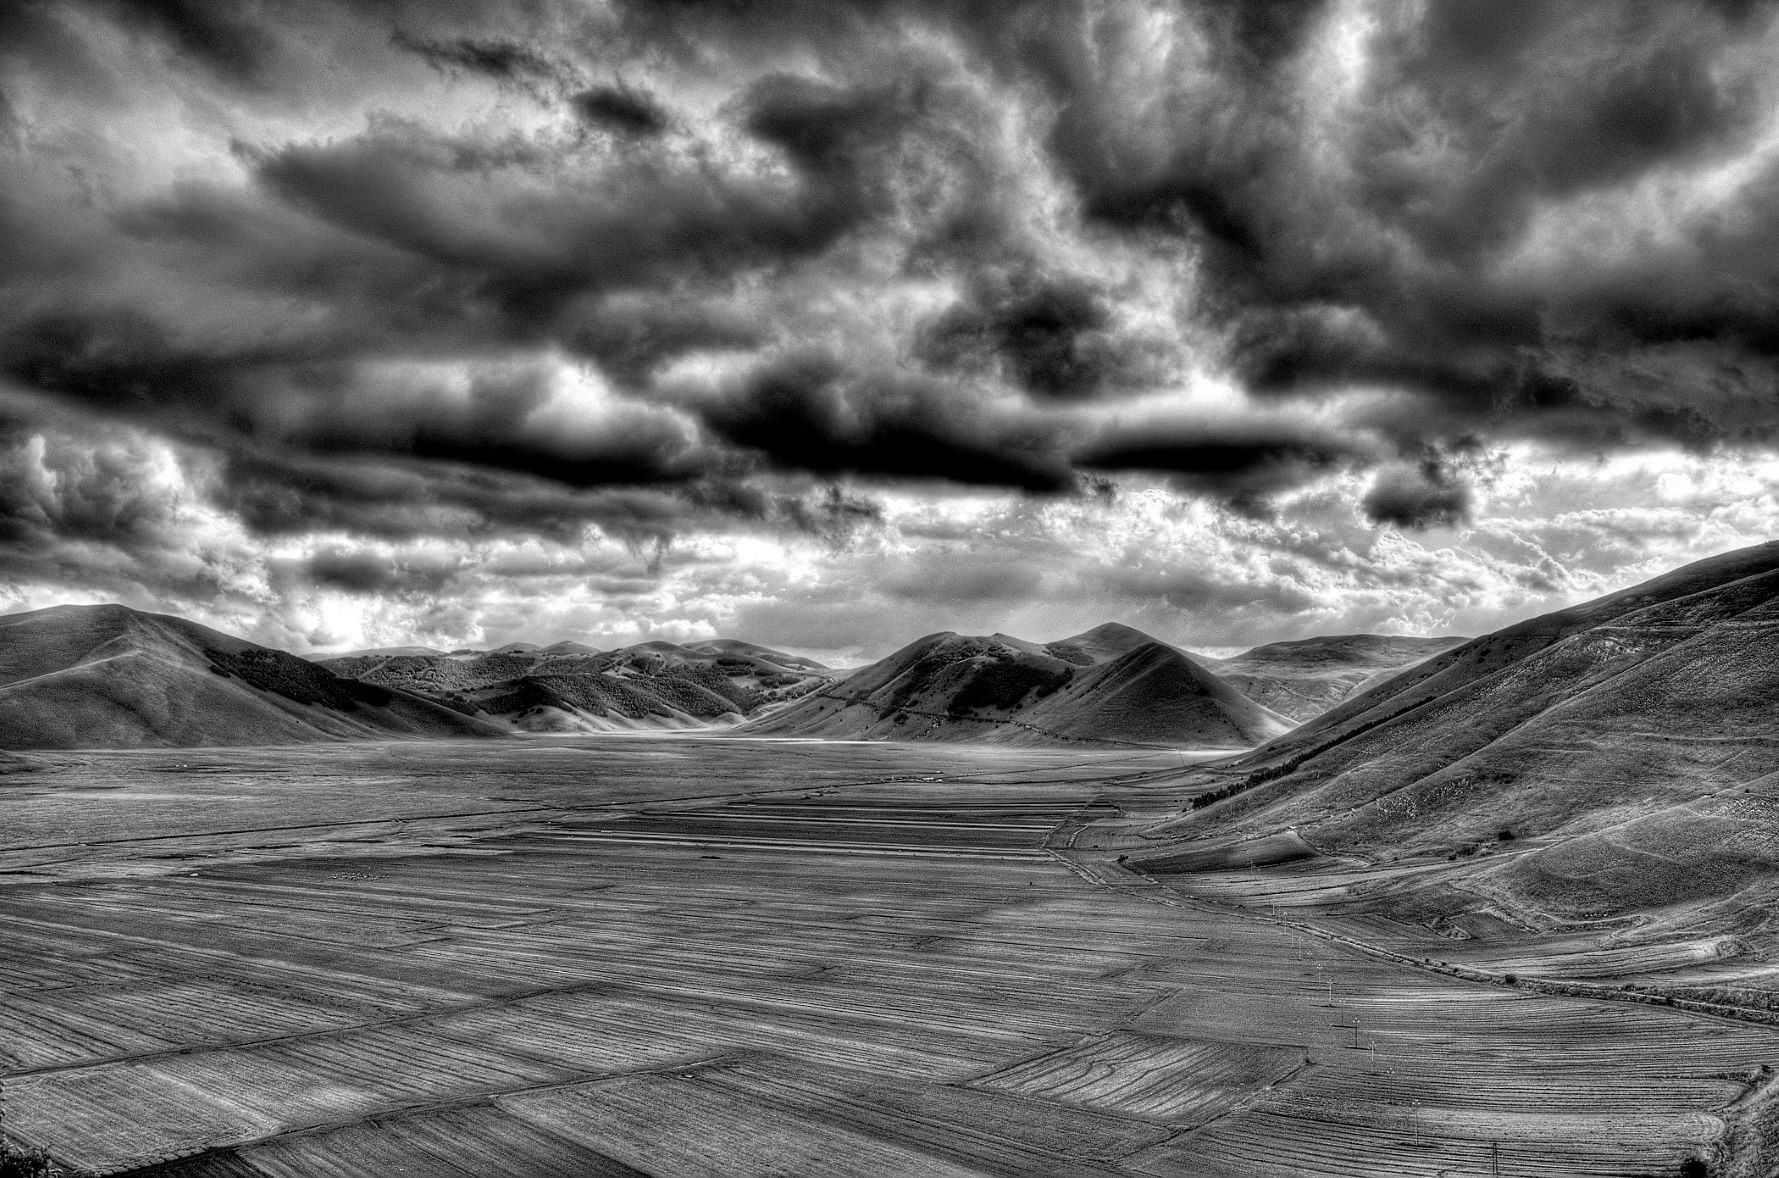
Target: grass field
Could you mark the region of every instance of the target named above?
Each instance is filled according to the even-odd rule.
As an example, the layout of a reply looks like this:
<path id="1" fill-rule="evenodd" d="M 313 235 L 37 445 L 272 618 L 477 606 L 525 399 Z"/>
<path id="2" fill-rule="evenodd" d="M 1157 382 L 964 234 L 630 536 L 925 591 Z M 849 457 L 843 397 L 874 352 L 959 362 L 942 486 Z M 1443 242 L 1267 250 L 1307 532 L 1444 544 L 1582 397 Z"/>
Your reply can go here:
<path id="1" fill-rule="evenodd" d="M 1673 1174 L 1693 1155 L 1746 1166 L 1779 1051 L 1779 1031 L 1652 1006 L 1539 993 L 1445 976 L 1365 951 L 1390 932 L 1313 913 L 1275 920 L 1253 895 L 1190 894 L 1120 869 L 1111 850 L 1123 817 L 1172 794 L 1179 754 L 608 736 L 518 743 L 401 743 L 294 749 L 33 754 L 39 766 L 0 777 L 0 1051 L 8 1132 L 85 1171 L 166 1176 L 972 1174 L 1250 1175 Z"/>

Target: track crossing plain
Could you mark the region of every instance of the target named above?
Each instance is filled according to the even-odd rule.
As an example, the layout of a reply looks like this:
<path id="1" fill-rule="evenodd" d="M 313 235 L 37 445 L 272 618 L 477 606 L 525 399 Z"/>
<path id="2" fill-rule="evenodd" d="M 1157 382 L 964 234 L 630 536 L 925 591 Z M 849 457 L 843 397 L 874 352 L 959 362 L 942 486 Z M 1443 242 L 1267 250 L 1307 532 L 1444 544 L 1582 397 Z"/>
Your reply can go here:
<path id="1" fill-rule="evenodd" d="M 1779 1028 L 1455 978 L 1366 950 L 1391 934 L 1161 884 L 1120 867 L 1126 832 L 1180 801 L 1182 755 L 1158 750 L 1094 751 L 610 735 L 508 742 L 409 742 L 297 748 L 32 754 L 32 766 L 0 777 L 0 1057 L 7 1132 L 87 1173 L 190 1178 L 387 1175 L 1569 1175 L 1676 1174 L 1689 1157 L 1755 1174 Z"/>

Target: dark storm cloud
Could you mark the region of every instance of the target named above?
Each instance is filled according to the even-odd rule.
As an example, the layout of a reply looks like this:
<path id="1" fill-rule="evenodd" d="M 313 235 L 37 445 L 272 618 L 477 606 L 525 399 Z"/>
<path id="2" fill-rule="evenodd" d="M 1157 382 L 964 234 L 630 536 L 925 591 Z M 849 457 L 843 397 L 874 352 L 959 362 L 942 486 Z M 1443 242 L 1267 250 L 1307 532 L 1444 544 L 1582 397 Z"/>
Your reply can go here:
<path id="1" fill-rule="evenodd" d="M 1473 493 L 1469 484 L 1434 457 L 1413 465 L 1387 468 L 1380 471 L 1361 501 L 1362 510 L 1375 522 L 1412 530 L 1455 526 L 1469 521 L 1473 504 Z"/>
<path id="2" fill-rule="evenodd" d="M 368 551 L 346 551 L 328 547 L 315 553 L 306 561 L 305 572 L 316 585 L 341 589 L 354 593 L 378 593 L 386 591 L 396 582 L 396 571 L 392 561 L 384 555 Z"/>
<path id="3" fill-rule="evenodd" d="M 653 95 L 646 91 L 620 84 L 593 87 L 573 95 L 569 101 L 575 113 L 588 124 L 622 135 L 647 138 L 661 134 L 669 128 L 671 120 L 667 112 Z"/>
<path id="4" fill-rule="evenodd" d="M 640 551 L 664 549 L 686 530 L 719 528 L 803 534 L 838 548 L 882 521 L 882 507 L 870 498 L 834 487 L 768 491 L 743 480 L 712 478 L 672 487 L 572 487 L 544 478 L 464 465 L 414 461 L 395 462 L 350 455 L 318 455 L 243 448 L 227 453 L 219 462 L 209 497 L 253 532 L 269 538 L 341 531 L 400 543 L 430 536 L 461 540 L 524 535 L 575 545 L 589 528 Z"/>
<path id="5" fill-rule="evenodd" d="M 980 276 L 971 297 L 952 306 L 928 326 L 920 343 L 921 358 L 939 368 L 981 374 L 1004 369 L 1004 375 L 1036 398 L 1056 400 L 1089 400 L 1115 391 L 1146 387 L 1156 376 L 1140 342 L 1119 337 L 1114 327 L 1110 300 L 1087 283 L 1060 276 L 1006 277 L 992 273 Z"/>
<path id="6" fill-rule="evenodd" d="M 340 530 L 398 541 L 430 535 L 464 539 L 526 533 L 572 544 L 589 526 L 628 543 L 668 542 L 691 522 L 713 518 L 685 495 L 672 491 L 633 487 L 574 489 L 546 479 L 461 465 L 236 450 L 223 461 L 214 499 L 251 529 L 268 537 Z"/>
<path id="7" fill-rule="evenodd" d="M 301 565 L 301 573 L 311 583 L 321 587 L 337 589 L 353 594 L 386 596 L 396 594 L 437 595 L 460 571 L 455 561 L 412 556 L 399 558 L 371 549 L 350 549 L 325 545 L 309 556 Z"/>
<path id="8" fill-rule="evenodd" d="M 504 82 L 522 82 L 553 79 L 559 76 L 561 69 L 540 53 L 517 41 L 502 39 L 478 39 L 464 37 L 437 39 L 420 36 L 399 29 L 391 36 L 391 43 L 442 70 L 460 70 L 482 75 Z"/>
<path id="9" fill-rule="evenodd" d="M 224 454 L 217 499 L 263 534 L 333 528 L 379 535 L 572 534 L 589 525 L 653 543 L 695 518 L 845 535 L 870 517 L 749 483 L 749 477 L 941 481 L 1054 495 L 1137 470 L 1251 511 L 1339 470 L 1378 470 L 1365 512 L 1408 528 L 1466 518 L 1466 474 L 1421 458 L 1462 437 L 1529 439 L 1591 450 L 1664 444 L 1771 446 L 1779 428 L 1779 165 L 1755 151 L 1774 124 L 1773 6 L 1749 3 L 1335 5 L 1299 0 L 963 5 L 945 0 L 481 5 L 314 2 L 257 6 L 72 0 L 0 8 L 0 380 Z M 1210 425 L 1121 426 L 1124 405 L 1190 388 L 1202 376 L 1231 379 L 1247 400 Z M 1323 433 L 1268 422 L 1319 401 Z"/>
<path id="10" fill-rule="evenodd" d="M 1075 462 L 1087 469 L 1105 471 L 1144 471 L 1165 473 L 1175 485 L 1191 492 L 1218 498 L 1244 509 L 1259 509 L 1269 495 L 1299 487 L 1340 468 L 1375 462 L 1380 447 L 1301 425 L 1256 423 L 1186 425 L 1145 423 L 1111 430 L 1073 457 Z"/>
<path id="11" fill-rule="evenodd" d="M 99 7 L 115 12 L 124 26 L 149 34 L 170 47 L 179 56 L 238 82 L 254 82 L 275 45 L 275 37 L 248 11 L 234 5 L 209 3 L 205 0 L 110 0 Z"/>
<path id="12" fill-rule="evenodd" d="M 854 373 L 834 356 L 805 352 L 771 363 L 698 409 L 709 428 L 730 443 L 765 453 L 778 466 L 830 475 L 849 474 L 947 480 L 966 484 L 1019 487 L 1036 491 L 1056 491 L 1072 486 L 1072 474 L 1057 455 L 1056 429 L 1030 421 L 995 422 L 983 408 L 946 385 L 899 373 Z"/>

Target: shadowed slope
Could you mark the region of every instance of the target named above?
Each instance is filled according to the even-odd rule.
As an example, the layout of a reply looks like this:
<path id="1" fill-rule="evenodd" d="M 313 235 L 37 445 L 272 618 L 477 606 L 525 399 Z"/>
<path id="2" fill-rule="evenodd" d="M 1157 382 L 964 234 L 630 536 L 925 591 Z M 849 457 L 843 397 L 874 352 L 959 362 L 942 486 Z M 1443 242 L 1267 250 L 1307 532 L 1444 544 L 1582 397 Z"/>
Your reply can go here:
<path id="1" fill-rule="evenodd" d="M 1290 723 L 1251 700 L 1226 681 L 1170 646 L 1152 641 L 1111 660 L 1077 673 L 1066 689 L 1036 703 L 1023 718 L 1035 727 L 1062 732 L 1089 733 L 1112 739 L 1203 747 L 1247 747 L 1288 730 Z"/>
<path id="2" fill-rule="evenodd" d="M 493 732 L 489 726 L 412 695 L 342 680 L 316 664 L 172 617 L 140 613 L 119 605 L 58 607 L 0 618 L 0 748 L 57 748 L 279 744 L 352 737 L 473 735 Z"/>
<path id="3" fill-rule="evenodd" d="M 1763 545 L 1703 561 L 1628 590 L 1487 635 L 1405 672 L 1245 759 L 1237 794 L 1153 831 L 1180 841 L 1238 831 L 1260 834 L 1293 829 L 1315 847 L 1381 859 L 1455 857 L 1464 887 L 1537 919 L 1669 909 L 1663 918 L 1745 928 L 1766 923 L 1779 870 L 1779 546 Z M 1198 851 L 1188 840 L 1142 858 L 1152 870 L 1184 864 Z M 1710 915 L 1680 913 L 1674 905 L 1705 905 Z"/>
<path id="4" fill-rule="evenodd" d="M 1349 698 L 1382 683 L 1404 669 L 1467 641 L 1456 636 L 1431 638 L 1362 634 L 1318 637 L 1263 645 L 1224 660 L 1195 655 L 1198 660 L 1248 697 L 1277 712 L 1302 722 L 1312 719 Z"/>
<path id="5" fill-rule="evenodd" d="M 751 733 L 853 739 L 973 740 L 1028 745 L 1091 741 L 1242 748 L 1286 730 L 1288 722 L 1266 711 L 1173 648 L 1149 639 L 1115 654 L 1119 642 L 1082 643 L 1076 638 L 1046 647 L 1005 636 L 970 637 L 948 632 L 929 636 L 747 728 Z M 1095 658 L 1087 665 L 1051 654 L 1059 649 L 1076 659 Z"/>

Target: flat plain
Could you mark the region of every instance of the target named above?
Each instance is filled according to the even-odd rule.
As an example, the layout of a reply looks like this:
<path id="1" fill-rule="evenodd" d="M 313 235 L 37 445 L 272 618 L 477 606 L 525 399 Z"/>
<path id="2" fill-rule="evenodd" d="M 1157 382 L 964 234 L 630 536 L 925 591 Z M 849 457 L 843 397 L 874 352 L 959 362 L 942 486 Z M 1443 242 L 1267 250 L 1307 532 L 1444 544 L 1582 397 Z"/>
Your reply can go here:
<path id="1" fill-rule="evenodd" d="M 525 1175 L 1571 1175 L 1676 1174 L 1686 1158 L 1710 1158 L 1719 1173 L 1756 1172 L 1779 1029 L 1656 1005 L 1547 993 L 1420 968 L 1443 942 L 1430 931 L 1339 921 L 1302 902 L 1287 918 L 1240 889 L 1162 885 L 1119 864 L 1130 831 L 1180 803 L 1186 755 L 1156 750 L 1094 751 L 612 735 L 505 742 L 398 742 L 293 748 L 36 754 L 0 779 L 0 1064 L 7 1132 L 88 1173 L 176 1176 Z"/>

